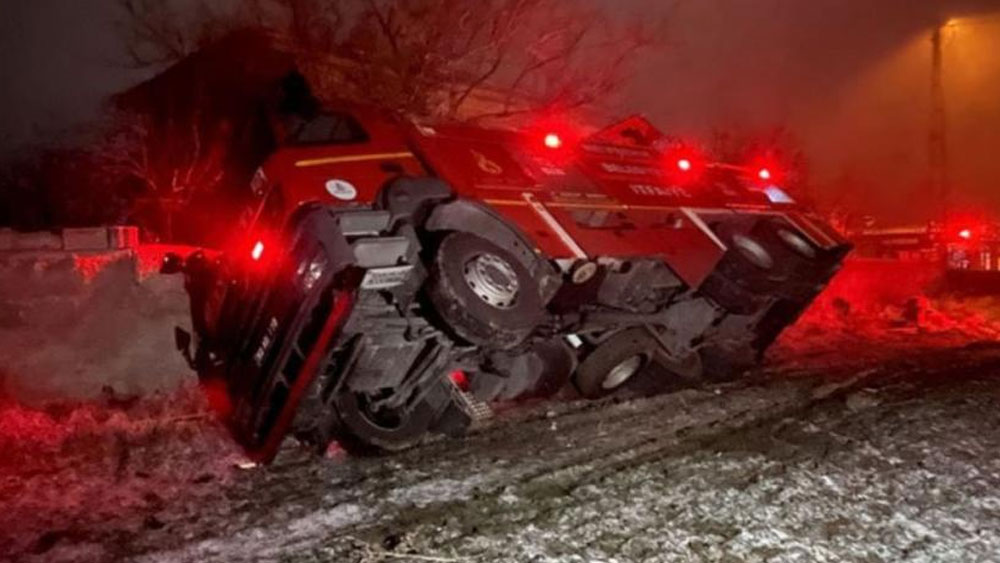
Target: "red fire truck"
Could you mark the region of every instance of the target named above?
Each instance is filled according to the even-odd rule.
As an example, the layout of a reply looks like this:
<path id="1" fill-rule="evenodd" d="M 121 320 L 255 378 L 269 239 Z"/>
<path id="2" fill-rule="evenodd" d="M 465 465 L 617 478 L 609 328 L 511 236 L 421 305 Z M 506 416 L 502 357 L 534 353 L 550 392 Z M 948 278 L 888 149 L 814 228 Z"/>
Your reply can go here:
<path id="1" fill-rule="evenodd" d="M 251 186 L 255 201 L 226 251 L 167 257 L 165 271 L 184 271 L 192 306 L 194 338 L 178 331 L 179 345 L 206 383 L 224 389 L 226 418 L 237 440 L 258 460 L 268 462 L 289 432 L 322 452 L 333 439 L 352 452 L 394 451 L 413 445 L 429 432 L 457 434 L 487 411 L 489 403 L 549 394 L 571 383 L 584 397 L 597 398 L 613 393 L 651 366 L 684 380 L 730 377 L 756 361 L 784 327 L 793 322 L 832 278 L 850 248 L 843 237 L 781 190 L 778 170 L 714 163 L 694 149 L 670 143 L 644 119 L 632 118 L 591 135 L 550 121 L 516 131 L 451 124 L 414 123 L 370 108 L 348 107 L 321 112 L 287 127 L 285 140 L 260 169 Z"/>

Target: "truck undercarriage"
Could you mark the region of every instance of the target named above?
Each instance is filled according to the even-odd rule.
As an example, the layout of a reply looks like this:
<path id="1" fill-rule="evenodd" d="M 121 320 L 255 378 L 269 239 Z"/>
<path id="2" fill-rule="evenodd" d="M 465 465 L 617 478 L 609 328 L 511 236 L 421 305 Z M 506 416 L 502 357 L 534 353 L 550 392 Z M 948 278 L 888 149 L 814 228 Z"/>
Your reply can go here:
<path id="1" fill-rule="evenodd" d="M 258 460 L 270 460 L 287 432 L 322 452 L 333 439 L 358 454 L 412 447 L 429 431 L 457 434 L 478 417 L 489 416 L 486 403 L 553 394 L 570 381 L 585 398 L 600 398 L 613 392 L 653 363 L 684 380 L 730 377 L 754 362 L 784 326 L 794 321 L 836 269 L 845 247 L 820 250 L 803 239 L 780 235 L 789 226 L 778 217 L 756 217 L 750 233 L 773 232 L 783 246 L 771 245 L 762 256 L 735 244 L 698 291 L 688 287 L 659 260 L 600 258 L 561 270 L 534 254 L 525 239 L 482 205 L 448 195 L 443 183 L 416 209 L 341 210 L 319 205 L 305 208 L 292 219 L 283 241 L 292 250 L 270 264 L 259 293 L 250 298 L 231 285 L 223 305 L 223 325 L 202 330 L 195 366 L 206 379 L 222 381 L 231 400 L 228 420 L 236 437 Z M 444 228 L 456 216 L 472 213 L 489 217 L 507 237 Z M 211 286 L 213 269 L 197 265 L 197 256 L 187 261 L 188 287 Z M 757 261 L 779 251 L 783 270 L 763 270 Z M 388 189 L 413 190 L 404 180 Z"/>
<path id="2" fill-rule="evenodd" d="M 800 209 L 761 204 L 760 196 L 734 189 L 729 171 L 712 171 L 698 195 L 704 205 L 682 205 L 677 199 L 692 198 L 682 187 L 657 187 L 660 172 L 648 164 L 658 153 L 593 142 L 584 148 L 603 169 L 575 175 L 572 163 L 514 159 L 515 150 L 490 138 L 465 151 L 479 176 L 395 174 L 365 202 L 350 181 L 326 180 L 327 193 L 350 204 L 305 200 L 277 214 L 271 230 L 253 235 L 249 261 L 231 254 L 172 257 L 165 269 L 185 272 L 195 328 L 194 352 L 188 335 L 180 334 L 179 345 L 206 384 L 222 390 L 222 411 L 238 441 L 259 461 L 270 462 L 286 434 L 321 452 L 334 440 L 356 454 L 395 451 L 415 445 L 429 432 L 456 435 L 490 412 L 490 403 L 551 395 L 570 384 L 586 399 L 609 396 L 637 376 L 654 372 L 685 382 L 733 377 L 756 361 L 781 331 L 801 314 L 838 269 L 850 246 L 819 220 Z M 462 152 L 437 133 L 425 130 L 424 169 L 454 164 L 434 151 Z M 361 159 L 413 156 L 400 153 L 294 160 L 295 170 Z M 607 182 L 625 177 L 632 195 L 608 196 Z M 733 199 L 752 202 L 734 207 Z"/>

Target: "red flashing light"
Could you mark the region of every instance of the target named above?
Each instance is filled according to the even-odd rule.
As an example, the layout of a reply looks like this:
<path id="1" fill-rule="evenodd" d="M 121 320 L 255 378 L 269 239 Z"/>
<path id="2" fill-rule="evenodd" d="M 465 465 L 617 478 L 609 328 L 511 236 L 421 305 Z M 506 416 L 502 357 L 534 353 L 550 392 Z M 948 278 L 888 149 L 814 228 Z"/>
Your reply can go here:
<path id="1" fill-rule="evenodd" d="M 255 261 L 259 261 L 263 255 L 264 249 L 264 245 L 263 241 L 257 241 L 251 251 L 251 258 Z"/>
<path id="2" fill-rule="evenodd" d="M 972 233 L 971 229 L 966 228 L 961 230 L 958 233 L 959 238 L 963 239 L 964 240 L 970 240 L 972 237 Z"/>
<path id="3" fill-rule="evenodd" d="M 750 158 L 743 163 L 746 179 L 761 186 L 767 186 L 774 185 L 781 186 L 787 183 L 788 177 L 788 171 L 785 167 L 784 163 L 774 154 L 769 151 Z"/>
<path id="4" fill-rule="evenodd" d="M 463 371 L 459 370 L 454 370 L 449 376 L 453 383 L 460 389 L 464 391 L 468 390 L 469 384 L 467 376 Z"/>
<path id="5" fill-rule="evenodd" d="M 704 154 L 695 147 L 682 145 L 675 145 L 664 149 L 662 165 L 664 172 L 675 182 L 686 184 L 697 182 L 703 175 L 708 167 L 708 162 Z"/>
<path id="6" fill-rule="evenodd" d="M 551 114 L 547 115 L 539 115 L 526 124 L 519 135 L 521 147 L 527 154 L 533 154 L 551 164 L 560 165 L 576 157 L 575 150 L 581 141 L 587 136 L 587 132 L 581 128 L 566 116 Z"/>

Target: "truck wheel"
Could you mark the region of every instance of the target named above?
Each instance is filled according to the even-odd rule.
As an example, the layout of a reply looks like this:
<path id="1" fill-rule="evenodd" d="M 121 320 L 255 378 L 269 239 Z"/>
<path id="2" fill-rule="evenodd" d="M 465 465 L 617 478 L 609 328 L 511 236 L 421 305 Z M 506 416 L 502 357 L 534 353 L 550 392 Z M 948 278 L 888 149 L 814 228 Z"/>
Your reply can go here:
<path id="1" fill-rule="evenodd" d="M 613 336 L 602 343 L 581 362 L 573 376 L 573 383 L 582 396 L 589 399 L 598 399 L 612 394 L 645 368 L 653 357 L 656 345 L 644 330 L 636 328 L 623 331 Z"/>
<path id="2" fill-rule="evenodd" d="M 459 338 L 472 344 L 494 348 L 507 349 L 520 344 L 533 330 L 543 315 L 537 282 L 526 268 L 508 251 L 482 238 L 468 233 L 455 232 L 446 236 L 440 245 L 431 268 L 428 296 L 437 314 Z"/>
<path id="3" fill-rule="evenodd" d="M 397 452 L 417 445 L 427 432 L 437 413 L 435 408 L 427 401 L 421 401 L 407 411 L 402 409 L 373 409 L 372 399 L 369 395 L 344 389 L 336 397 L 333 404 L 337 417 L 332 437 L 347 451 L 355 455 L 376 455 L 388 452 Z"/>

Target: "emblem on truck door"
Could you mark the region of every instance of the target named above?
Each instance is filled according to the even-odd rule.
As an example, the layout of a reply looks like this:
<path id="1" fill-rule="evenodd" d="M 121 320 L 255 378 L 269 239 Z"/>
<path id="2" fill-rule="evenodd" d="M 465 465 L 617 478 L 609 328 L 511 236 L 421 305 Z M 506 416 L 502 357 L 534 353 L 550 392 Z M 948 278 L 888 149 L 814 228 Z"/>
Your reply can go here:
<path id="1" fill-rule="evenodd" d="M 326 190 L 330 195 L 339 200 L 348 201 L 354 200 L 358 194 L 357 188 L 349 182 L 339 179 L 331 179 L 326 182 L 325 186 Z"/>

